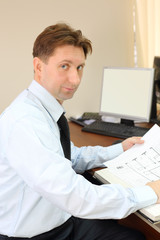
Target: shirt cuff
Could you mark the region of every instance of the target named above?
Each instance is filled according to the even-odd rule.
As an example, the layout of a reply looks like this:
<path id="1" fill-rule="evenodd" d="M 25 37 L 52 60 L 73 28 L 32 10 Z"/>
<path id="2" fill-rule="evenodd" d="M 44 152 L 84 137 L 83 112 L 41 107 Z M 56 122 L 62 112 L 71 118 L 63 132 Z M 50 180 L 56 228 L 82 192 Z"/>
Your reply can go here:
<path id="1" fill-rule="evenodd" d="M 123 151 L 122 143 L 117 143 L 119 144 L 112 145 L 108 147 L 107 146 L 108 155 L 110 160 L 118 156 L 125 151 Z"/>
<path id="2" fill-rule="evenodd" d="M 139 210 L 140 209 L 156 203 L 157 201 L 157 196 L 155 192 L 153 191 L 151 187 L 147 186 L 141 186 L 143 187 L 139 187 L 129 188 L 129 192 L 130 190 L 134 196 L 135 201 L 137 206 L 137 210 Z"/>

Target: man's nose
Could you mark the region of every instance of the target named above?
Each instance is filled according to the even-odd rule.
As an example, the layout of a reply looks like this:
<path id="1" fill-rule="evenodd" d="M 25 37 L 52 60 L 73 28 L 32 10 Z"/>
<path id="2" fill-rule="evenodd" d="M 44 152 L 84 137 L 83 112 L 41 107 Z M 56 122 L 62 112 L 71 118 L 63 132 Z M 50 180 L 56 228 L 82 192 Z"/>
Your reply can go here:
<path id="1" fill-rule="evenodd" d="M 79 73 L 77 69 L 75 69 L 71 71 L 69 78 L 70 82 L 72 82 L 74 84 L 78 84 L 80 82 L 81 78 Z"/>

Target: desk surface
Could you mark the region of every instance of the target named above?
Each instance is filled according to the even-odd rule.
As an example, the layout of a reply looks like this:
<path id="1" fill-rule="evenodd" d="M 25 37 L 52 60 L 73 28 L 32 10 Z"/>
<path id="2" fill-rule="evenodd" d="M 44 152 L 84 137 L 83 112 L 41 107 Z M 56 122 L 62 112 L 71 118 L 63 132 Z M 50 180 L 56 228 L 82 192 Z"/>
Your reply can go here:
<path id="1" fill-rule="evenodd" d="M 96 146 L 94 145 L 108 146 L 112 144 L 113 142 L 117 140 L 117 138 L 113 137 L 105 136 L 97 134 L 85 132 L 82 132 L 81 129 L 82 127 L 72 122 L 69 122 L 70 131 L 71 139 L 75 145 L 79 147 L 84 146 Z M 160 233 L 155 230 L 154 228 L 149 225 L 142 219 L 135 214 L 131 214 L 130 216 L 124 219 L 119 221 L 122 224 L 141 230 L 145 235 L 147 240 L 159 240 L 160 238 Z M 137 124 L 146 127 L 150 127 L 153 125 L 144 123 L 145 124 Z"/>

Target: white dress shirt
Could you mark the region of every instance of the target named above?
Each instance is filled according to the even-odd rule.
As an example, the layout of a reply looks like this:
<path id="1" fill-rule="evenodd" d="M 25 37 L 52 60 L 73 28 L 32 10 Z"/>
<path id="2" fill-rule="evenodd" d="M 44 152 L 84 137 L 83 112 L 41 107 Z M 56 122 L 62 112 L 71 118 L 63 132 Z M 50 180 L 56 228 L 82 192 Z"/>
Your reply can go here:
<path id="1" fill-rule="evenodd" d="M 122 145 L 118 144 L 110 147 L 103 147 L 99 146 L 93 147 L 76 147 L 71 142 L 71 161 L 65 158 L 60 141 L 60 136 L 57 121 L 61 115 L 64 109 L 51 94 L 34 80 L 27 90 L 23 91 L 4 112 L 0 115 L 0 234 L 17 237 L 31 237 L 48 231 L 64 223 L 72 215 L 82 218 L 99 219 L 120 219 L 141 208 L 156 202 L 157 197 L 153 190 L 147 186 L 136 188 L 130 188 L 126 189 L 117 184 L 105 185 L 98 186 L 92 184 L 80 175 L 84 170 L 103 165 L 104 161 L 111 159 L 122 153 Z"/>

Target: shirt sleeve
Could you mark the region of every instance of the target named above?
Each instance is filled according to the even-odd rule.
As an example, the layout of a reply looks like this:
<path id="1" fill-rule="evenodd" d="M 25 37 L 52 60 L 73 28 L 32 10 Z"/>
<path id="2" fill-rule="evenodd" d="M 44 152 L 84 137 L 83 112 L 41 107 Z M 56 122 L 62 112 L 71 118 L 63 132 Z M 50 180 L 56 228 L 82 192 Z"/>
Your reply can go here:
<path id="1" fill-rule="evenodd" d="M 73 145 L 75 144 L 71 143 L 71 154 L 72 162 L 73 166 L 72 166 L 77 173 L 81 173 L 85 171 L 86 170 L 98 167 L 102 167 L 104 166 L 103 163 L 116 157 L 122 153 L 123 151 L 122 144 L 120 143 L 107 147 L 97 146 L 92 147 L 92 146 L 85 147 L 81 147 L 79 148 Z"/>

